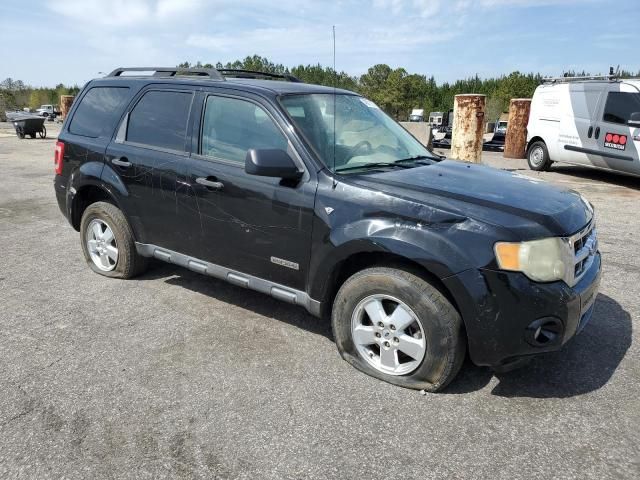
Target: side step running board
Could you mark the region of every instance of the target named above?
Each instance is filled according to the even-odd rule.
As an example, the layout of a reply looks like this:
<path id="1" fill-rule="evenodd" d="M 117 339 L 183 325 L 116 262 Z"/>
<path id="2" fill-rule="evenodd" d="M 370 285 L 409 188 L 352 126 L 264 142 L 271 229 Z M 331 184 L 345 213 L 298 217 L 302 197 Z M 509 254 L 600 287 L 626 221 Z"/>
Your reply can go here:
<path id="1" fill-rule="evenodd" d="M 306 292 L 297 290 L 250 275 L 239 272 L 176 252 L 150 244 L 136 243 L 137 252 L 142 256 L 154 258 L 189 269 L 195 272 L 211 276 L 218 279 L 224 280 L 232 284 L 267 294 L 279 300 L 304 307 L 308 312 L 315 316 L 320 316 L 320 302 L 310 298 Z"/>

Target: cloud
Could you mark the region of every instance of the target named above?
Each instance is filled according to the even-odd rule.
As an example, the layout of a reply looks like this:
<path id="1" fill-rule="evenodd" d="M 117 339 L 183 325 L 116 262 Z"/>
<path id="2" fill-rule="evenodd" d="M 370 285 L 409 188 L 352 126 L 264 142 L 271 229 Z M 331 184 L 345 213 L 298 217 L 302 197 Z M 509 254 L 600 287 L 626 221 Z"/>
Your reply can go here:
<path id="1" fill-rule="evenodd" d="M 79 26 L 99 25 L 109 27 L 129 27 L 135 25 L 144 25 L 154 23 L 161 23 L 194 13 L 202 6 L 201 0 L 113 0 L 109 1 L 97 0 L 49 0 L 46 5 L 52 11 L 74 22 L 79 22 Z"/>

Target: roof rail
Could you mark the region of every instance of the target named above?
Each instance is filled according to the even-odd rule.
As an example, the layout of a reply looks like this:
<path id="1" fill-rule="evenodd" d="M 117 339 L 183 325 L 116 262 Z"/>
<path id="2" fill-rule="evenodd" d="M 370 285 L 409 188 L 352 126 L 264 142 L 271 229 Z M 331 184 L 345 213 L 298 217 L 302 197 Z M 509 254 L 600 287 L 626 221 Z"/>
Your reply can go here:
<path id="1" fill-rule="evenodd" d="M 593 75 L 573 76 L 569 76 L 565 74 L 561 77 L 549 77 L 542 79 L 546 83 L 557 83 L 577 81 L 594 80 L 605 80 L 612 81 L 619 80 L 619 66 L 614 72 L 614 67 L 609 67 L 609 75 Z"/>
<path id="2" fill-rule="evenodd" d="M 283 79 L 290 82 L 300 83 L 301 81 L 296 77 L 292 75 L 288 74 L 280 74 L 265 72 L 241 69 L 218 69 L 217 71 L 222 75 L 226 77 L 255 79 L 262 78 L 274 78 Z"/>
<path id="3" fill-rule="evenodd" d="M 620 78 L 616 75 L 585 75 L 587 76 L 548 77 L 543 78 L 544 83 L 556 83 L 571 82 L 593 80 L 603 80 L 614 81 Z"/>
<path id="4" fill-rule="evenodd" d="M 126 72 L 153 72 L 151 76 L 158 77 L 192 76 L 205 77 L 214 80 L 225 81 L 224 77 L 220 74 L 218 70 L 211 68 L 190 68 L 168 67 L 135 67 L 125 68 L 121 67 L 115 69 L 106 76 L 109 77 L 119 77 Z"/>

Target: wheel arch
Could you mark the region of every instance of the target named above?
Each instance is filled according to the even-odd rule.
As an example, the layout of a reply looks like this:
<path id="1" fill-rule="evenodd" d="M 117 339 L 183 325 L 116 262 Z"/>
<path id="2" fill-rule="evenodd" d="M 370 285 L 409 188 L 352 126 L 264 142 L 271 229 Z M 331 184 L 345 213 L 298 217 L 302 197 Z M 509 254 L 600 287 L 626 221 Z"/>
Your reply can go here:
<path id="1" fill-rule="evenodd" d="M 547 145 L 547 143 L 542 137 L 538 135 L 531 138 L 527 144 L 527 148 L 526 149 L 528 154 L 529 149 L 534 143 L 539 141 Z"/>
<path id="2" fill-rule="evenodd" d="M 427 282 L 442 293 L 451 303 L 461 315 L 457 301 L 450 290 L 446 286 L 439 276 L 423 264 L 415 260 L 396 253 L 385 251 L 362 251 L 353 253 L 336 263 L 333 267 L 326 282 L 321 301 L 321 314 L 324 318 L 329 316 L 337 293 L 346 280 L 356 273 L 365 269 L 375 267 L 387 267 L 400 269 L 414 274 Z"/>
<path id="3" fill-rule="evenodd" d="M 115 197 L 105 186 L 98 182 L 94 183 L 88 183 L 76 188 L 76 190 L 71 202 L 70 218 L 72 226 L 76 231 L 80 230 L 82 216 L 87 207 L 94 203 L 101 201 L 113 204 L 120 209 L 120 207 Z"/>

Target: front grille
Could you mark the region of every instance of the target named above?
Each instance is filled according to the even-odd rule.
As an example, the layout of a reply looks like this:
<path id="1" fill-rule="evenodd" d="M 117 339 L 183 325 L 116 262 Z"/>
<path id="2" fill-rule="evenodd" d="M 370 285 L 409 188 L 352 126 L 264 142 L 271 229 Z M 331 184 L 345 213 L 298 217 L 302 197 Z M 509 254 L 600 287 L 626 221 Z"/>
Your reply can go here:
<path id="1" fill-rule="evenodd" d="M 598 247 L 597 238 L 597 234 L 595 226 L 595 221 L 592 221 L 587 227 L 576 234 L 568 238 L 570 244 L 574 255 L 574 267 L 573 278 L 571 284 L 573 285 L 577 284 L 593 262 Z"/>

